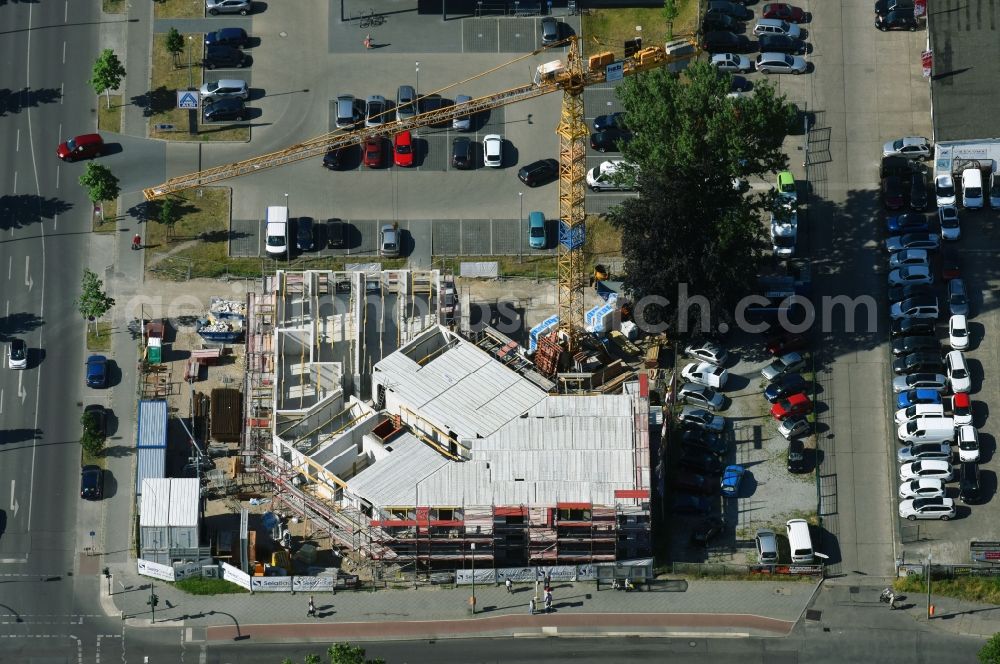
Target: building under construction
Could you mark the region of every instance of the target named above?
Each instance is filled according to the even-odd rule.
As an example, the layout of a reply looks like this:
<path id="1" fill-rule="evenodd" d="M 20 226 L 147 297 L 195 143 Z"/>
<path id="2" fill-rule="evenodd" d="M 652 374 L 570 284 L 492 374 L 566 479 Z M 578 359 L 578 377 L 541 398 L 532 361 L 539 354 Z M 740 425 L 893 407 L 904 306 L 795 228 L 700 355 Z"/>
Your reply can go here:
<path id="1" fill-rule="evenodd" d="M 645 556 L 650 554 L 649 504 L 650 496 L 648 384 L 644 373 L 619 374 L 613 392 L 561 393 L 559 377 L 539 368 L 555 362 L 532 362 L 547 351 L 543 343 L 530 360 L 519 344 L 492 329 L 461 333 L 461 306 L 451 279 L 438 271 L 379 271 L 279 273 L 264 281 L 262 292 L 249 295 L 247 337 L 245 472 L 258 474 L 272 489 L 279 508 L 310 520 L 354 557 L 424 569 L 464 567 L 474 554 L 477 565 L 504 567 L 543 564 L 577 564 Z"/>

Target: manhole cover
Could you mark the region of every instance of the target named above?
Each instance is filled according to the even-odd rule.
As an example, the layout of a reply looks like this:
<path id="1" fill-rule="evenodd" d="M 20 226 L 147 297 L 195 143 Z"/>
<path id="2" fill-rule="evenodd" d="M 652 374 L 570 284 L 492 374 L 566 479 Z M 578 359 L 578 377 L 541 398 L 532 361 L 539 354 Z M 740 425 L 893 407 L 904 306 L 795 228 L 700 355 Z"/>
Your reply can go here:
<path id="1" fill-rule="evenodd" d="M 813 621 L 819 621 L 821 618 L 821 611 L 817 610 L 806 610 L 805 616 L 806 620 Z"/>
<path id="2" fill-rule="evenodd" d="M 860 592 L 860 587 L 858 586 L 850 586 L 849 589 L 849 593 L 852 594 L 859 594 Z"/>

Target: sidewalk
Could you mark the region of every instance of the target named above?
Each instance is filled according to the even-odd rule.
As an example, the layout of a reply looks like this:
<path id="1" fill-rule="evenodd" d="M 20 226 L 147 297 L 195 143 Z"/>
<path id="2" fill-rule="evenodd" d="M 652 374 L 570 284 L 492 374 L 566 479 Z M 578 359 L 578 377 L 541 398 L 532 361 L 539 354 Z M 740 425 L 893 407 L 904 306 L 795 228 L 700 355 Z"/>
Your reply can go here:
<path id="1" fill-rule="evenodd" d="M 228 640 L 249 634 L 266 641 L 350 638 L 354 640 L 533 635 L 588 635 L 661 634 L 716 636 L 784 636 L 790 632 L 813 597 L 817 585 L 807 582 L 661 581 L 650 591 L 622 592 L 603 587 L 598 593 L 591 582 L 553 584 L 553 613 L 529 615 L 529 602 L 534 592 L 533 584 L 517 585 L 510 595 L 503 586 L 476 586 L 477 614 L 468 611 L 471 587 L 338 592 L 314 595 L 317 618 L 307 617 L 309 594 L 265 593 L 207 596 L 193 596 L 135 573 L 134 565 L 112 565 L 114 595 L 107 596 L 107 583 L 102 583 L 101 606 L 108 615 L 123 613 L 129 626 L 150 626 L 149 583 L 153 581 L 158 601 L 155 625 L 192 627 L 195 634 L 209 640 Z"/>

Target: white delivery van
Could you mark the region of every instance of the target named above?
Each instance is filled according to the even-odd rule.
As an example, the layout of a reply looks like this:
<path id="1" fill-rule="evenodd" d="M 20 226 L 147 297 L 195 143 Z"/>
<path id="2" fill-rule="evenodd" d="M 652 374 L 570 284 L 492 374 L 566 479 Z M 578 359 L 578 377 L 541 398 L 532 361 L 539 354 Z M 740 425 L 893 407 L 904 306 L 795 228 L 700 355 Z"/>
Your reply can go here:
<path id="1" fill-rule="evenodd" d="M 983 207 L 984 201 L 982 178 L 981 172 L 977 169 L 970 168 L 962 171 L 962 182 L 963 204 L 966 209 L 978 209 Z"/>
<path id="2" fill-rule="evenodd" d="M 285 254 L 288 250 L 289 225 L 288 220 L 288 208 L 283 206 L 269 206 L 266 210 L 265 235 L 265 248 L 268 255 L 278 255 Z"/>
<path id="3" fill-rule="evenodd" d="M 950 417 L 918 417 L 898 426 L 898 437 L 901 442 L 910 443 L 917 443 L 928 442 L 932 443 L 953 442 L 955 435 L 955 428 L 954 419 Z"/>
<path id="4" fill-rule="evenodd" d="M 814 553 L 809 530 L 808 523 L 803 519 L 793 519 L 786 522 L 786 531 L 789 542 L 792 563 L 801 564 L 809 564 L 814 562 Z"/>

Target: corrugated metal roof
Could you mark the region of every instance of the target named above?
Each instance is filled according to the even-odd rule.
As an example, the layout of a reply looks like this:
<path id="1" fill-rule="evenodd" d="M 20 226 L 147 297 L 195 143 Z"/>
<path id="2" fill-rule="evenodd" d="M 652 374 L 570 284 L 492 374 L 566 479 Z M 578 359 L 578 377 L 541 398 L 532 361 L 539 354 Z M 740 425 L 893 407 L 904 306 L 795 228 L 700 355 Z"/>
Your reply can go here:
<path id="1" fill-rule="evenodd" d="M 165 474 L 166 447 L 139 447 L 137 450 L 137 461 L 136 494 L 141 496 L 144 479 L 157 479 L 164 478 Z"/>
<path id="2" fill-rule="evenodd" d="M 195 478 L 165 478 L 155 479 L 149 478 L 144 481 L 140 509 L 140 527 L 161 527 L 165 526 L 182 527 L 198 526 L 198 507 L 200 491 L 199 481 Z"/>
<path id="3" fill-rule="evenodd" d="M 381 382 L 409 407 L 445 431 L 454 431 L 461 440 L 491 435 L 512 419 L 546 398 L 547 394 L 529 381 L 495 360 L 476 346 L 448 333 L 451 346 L 422 366 L 410 358 L 401 350 L 386 357 L 375 366 L 375 379 Z"/>
<path id="4" fill-rule="evenodd" d="M 403 506 L 416 504 L 418 490 L 423 491 L 422 479 L 450 463 L 447 459 L 410 433 L 403 433 L 391 442 L 392 451 L 387 457 L 380 460 L 346 482 L 351 492 L 368 500 L 378 506 Z"/>
<path id="5" fill-rule="evenodd" d="M 139 405 L 137 447 L 165 447 L 167 438 L 167 405 L 166 401 L 140 400 Z"/>

